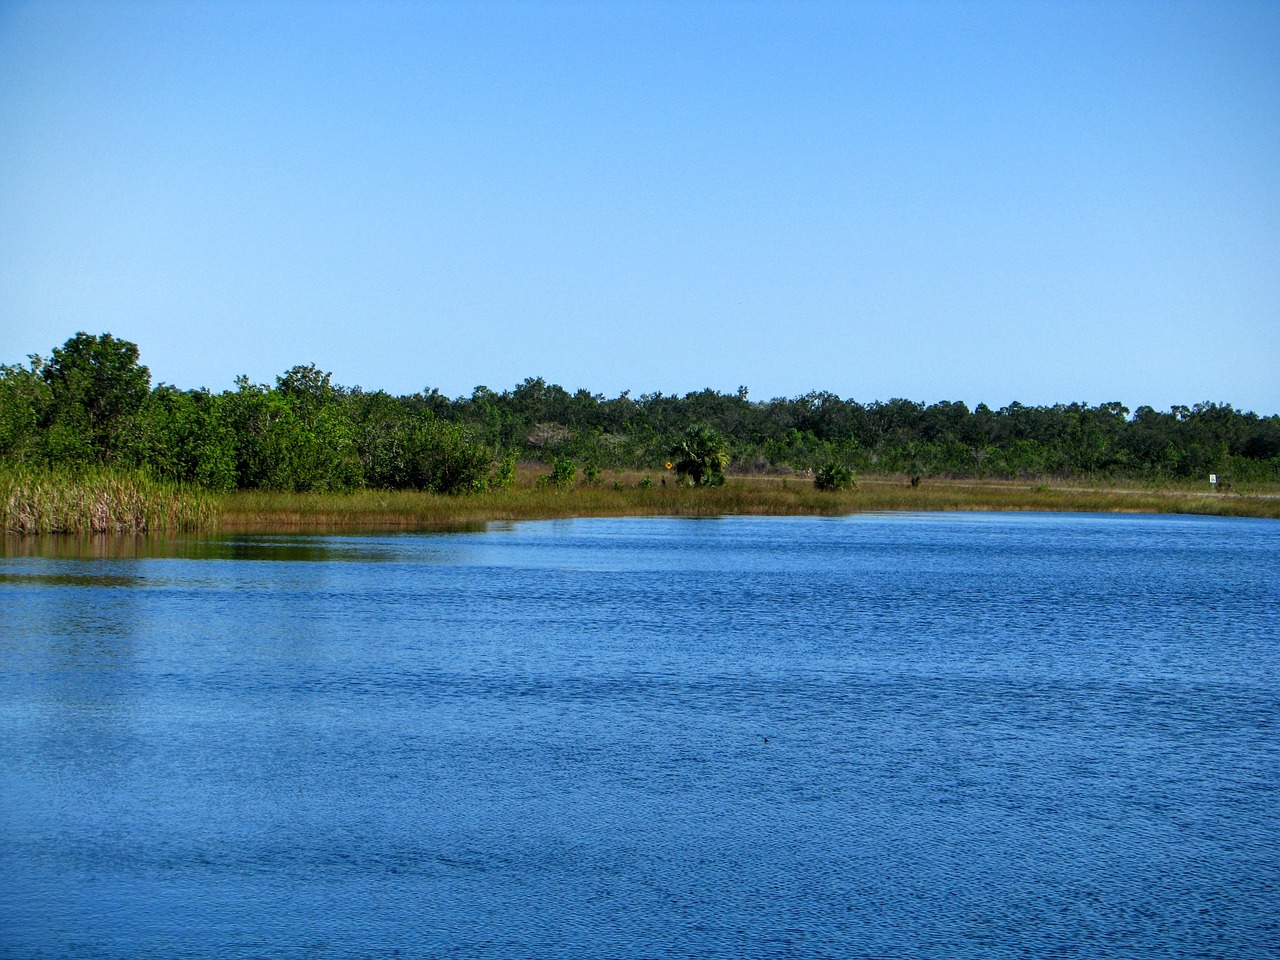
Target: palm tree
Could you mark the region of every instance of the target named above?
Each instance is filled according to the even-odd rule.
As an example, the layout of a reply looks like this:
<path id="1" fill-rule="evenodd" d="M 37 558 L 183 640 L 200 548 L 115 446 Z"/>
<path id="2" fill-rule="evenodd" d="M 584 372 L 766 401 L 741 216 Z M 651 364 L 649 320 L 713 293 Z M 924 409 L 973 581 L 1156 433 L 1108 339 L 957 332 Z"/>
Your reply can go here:
<path id="1" fill-rule="evenodd" d="M 724 472 L 730 461 L 728 446 L 719 433 L 705 424 L 697 424 L 688 428 L 672 452 L 674 467 L 681 483 L 697 486 L 717 486 L 724 483 Z"/>

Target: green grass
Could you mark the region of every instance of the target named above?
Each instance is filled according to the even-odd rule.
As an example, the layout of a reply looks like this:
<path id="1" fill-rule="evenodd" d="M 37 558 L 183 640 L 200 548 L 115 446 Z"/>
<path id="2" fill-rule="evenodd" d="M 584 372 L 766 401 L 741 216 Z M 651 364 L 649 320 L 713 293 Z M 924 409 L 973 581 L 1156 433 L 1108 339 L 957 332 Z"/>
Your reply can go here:
<path id="1" fill-rule="evenodd" d="M 69 469 L 41 469 L 17 466 L 0 466 L 0 530 L 17 535 L 131 533 L 212 529 L 221 515 L 213 497 L 202 491 L 186 489 L 131 472 L 101 468 Z"/>

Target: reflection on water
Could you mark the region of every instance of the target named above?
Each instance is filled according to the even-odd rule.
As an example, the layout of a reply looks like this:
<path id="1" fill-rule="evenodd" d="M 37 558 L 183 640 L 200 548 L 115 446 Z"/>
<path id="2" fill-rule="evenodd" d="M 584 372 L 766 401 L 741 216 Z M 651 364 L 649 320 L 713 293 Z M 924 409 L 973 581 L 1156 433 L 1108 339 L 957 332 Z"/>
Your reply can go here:
<path id="1" fill-rule="evenodd" d="M 140 577 L 130 576 L 63 573 L 0 573 L 0 583 L 42 585 L 121 587 L 136 587 L 142 585 L 143 581 Z"/>
<path id="2" fill-rule="evenodd" d="M 0 539 L 0 556 L 11 558 L 20 557 L 80 559 L 132 559 L 153 555 L 158 551 L 168 550 L 164 537 L 139 535 L 106 535 L 102 534 L 79 536 L 70 535 L 20 536 L 5 534 Z"/>
<path id="3" fill-rule="evenodd" d="M 952 515 L 829 519 L 599 520 L 506 525 L 483 534 L 171 538 L 23 547 L 0 558 L 0 957 L 1023 957 L 1273 957 L 1280 881 L 1280 524 L 1203 518 Z"/>
<path id="4" fill-rule="evenodd" d="M 389 558 L 390 542 L 385 535 L 356 535 L 298 534 L 272 535 L 101 535 L 71 536 L 57 535 L 25 537 L 5 536 L 0 544 L 0 557 L 17 558 L 25 557 L 58 560 L 135 560 L 142 559 L 253 560 L 292 562 L 378 562 Z M 445 538 L 461 535 L 458 530 L 445 533 L 416 535 L 423 537 Z"/>

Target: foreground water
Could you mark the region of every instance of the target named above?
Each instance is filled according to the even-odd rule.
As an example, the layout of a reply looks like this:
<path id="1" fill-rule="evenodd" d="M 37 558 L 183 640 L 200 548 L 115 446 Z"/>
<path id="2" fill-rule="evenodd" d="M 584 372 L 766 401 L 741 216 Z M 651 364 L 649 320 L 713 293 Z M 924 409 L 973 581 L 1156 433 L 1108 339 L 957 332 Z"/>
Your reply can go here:
<path id="1" fill-rule="evenodd" d="M 1203 518 L 994 515 L 897 516 L 836 519 L 596 520 L 523 524 L 476 534 L 326 537 L 252 537 L 114 545 L 11 544 L 0 564 L 0 956 L 76 958 L 399 957 L 1277 957 L 1280 938 L 1280 523 Z"/>

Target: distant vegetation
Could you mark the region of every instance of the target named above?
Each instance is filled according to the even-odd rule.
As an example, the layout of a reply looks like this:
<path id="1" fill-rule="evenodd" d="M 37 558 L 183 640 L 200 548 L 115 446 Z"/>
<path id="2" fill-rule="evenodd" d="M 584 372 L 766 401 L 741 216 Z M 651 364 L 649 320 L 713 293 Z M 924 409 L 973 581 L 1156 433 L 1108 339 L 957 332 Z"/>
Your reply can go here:
<path id="1" fill-rule="evenodd" d="M 60 470 L 66 475 L 91 468 L 142 475 L 174 489 L 339 492 L 360 489 L 474 493 L 511 483 L 517 461 L 545 464 L 550 485 L 595 484 L 602 469 L 643 471 L 700 486 L 717 485 L 727 473 L 800 473 L 831 489 L 848 488 L 859 475 L 991 479 L 1204 480 L 1213 472 L 1229 483 L 1280 481 L 1280 416 L 1258 416 L 1219 402 L 1131 411 L 1118 403 L 968 408 L 963 402 L 924 404 L 902 399 L 861 403 L 825 392 L 753 402 L 746 391 L 607 397 L 530 378 L 501 394 L 483 386 L 453 400 L 432 389 L 406 396 L 339 386 L 313 365 L 295 366 L 265 386 L 242 377 L 222 393 L 154 385 L 134 343 L 80 332 L 46 357 L 0 367 L 0 468 Z"/>

